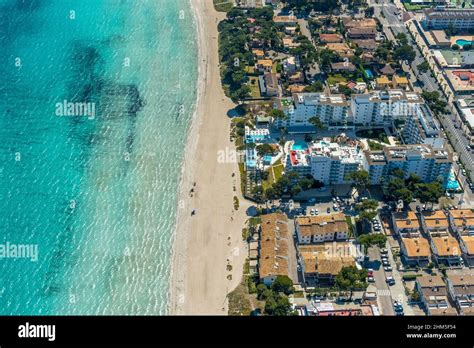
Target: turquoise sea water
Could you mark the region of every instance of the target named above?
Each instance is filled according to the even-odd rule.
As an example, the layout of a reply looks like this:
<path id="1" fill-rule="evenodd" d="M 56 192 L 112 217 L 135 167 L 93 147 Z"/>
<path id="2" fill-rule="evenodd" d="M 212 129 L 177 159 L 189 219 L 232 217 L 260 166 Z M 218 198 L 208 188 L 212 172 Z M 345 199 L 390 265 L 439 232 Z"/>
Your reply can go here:
<path id="1" fill-rule="evenodd" d="M 187 133 L 196 102 L 197 52 L 195 25 L 188 0 L 0 0 L 0 243 L 38 244 L 39 256 L 37 263 L 27 259 L 0 258 L 0 314 L 167 314 L 170 269 L 179 180 Z M 65 101 L 95 103 L 95 117 L 56 116 L 56 103 Z"/>

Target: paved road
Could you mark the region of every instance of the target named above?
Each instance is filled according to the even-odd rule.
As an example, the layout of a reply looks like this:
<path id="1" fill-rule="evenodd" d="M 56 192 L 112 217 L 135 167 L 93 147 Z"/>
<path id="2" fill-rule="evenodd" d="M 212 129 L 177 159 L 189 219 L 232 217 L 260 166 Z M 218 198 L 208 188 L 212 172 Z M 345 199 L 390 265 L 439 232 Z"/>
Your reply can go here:
<path id="1" fill-rule="evenodd" d="M 305 19 L 301 18 L 297 20 L 301 30 L 301 33 L 305 36 L 314 44 L 315 44 L 311 33 L 308 26 L 308 21 Z"/>
<path id="2" fill-rule="evenodd" d="M 389 242 L 386 243 L 386 248 L 388 251 L 388 258 L 391 264 L 392 268 L 392 272 L 389 272 L 389 275 L 393 277 L 396 283 L 392 286 L 390 286 L 391 295 L 393 299 L 398 301 L 402 303 L 404 310 L 405 315 L 411 316 L 415 314 L 412 308 L 408 303 L 408 297 L 406 296 L 405 289 L 400 272 L 397 270 L 395 261 L 392 254 Z"/>
<path id="3" fill-rule="evenodd" d="M 375 285 L 377 289 L 377 299 L 378 305 L 382 315 L 394 315 L 393 305 L 392 300 L 391 293 L 389 287 L 386 282 L 385 273 L 381 264 L 381 261 L 379 249 L 375 247 L 373 247 L 368 250 L 369 261 L 368 268 L 374 269 L 374 273 Z"/>

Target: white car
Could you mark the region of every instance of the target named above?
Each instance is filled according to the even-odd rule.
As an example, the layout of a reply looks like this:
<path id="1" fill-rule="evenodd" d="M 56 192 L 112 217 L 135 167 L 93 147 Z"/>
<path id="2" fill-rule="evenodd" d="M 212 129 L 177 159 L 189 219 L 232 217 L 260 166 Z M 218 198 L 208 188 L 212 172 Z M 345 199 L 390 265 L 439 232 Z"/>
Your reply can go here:
<path id="1" fill-rule="evenodd" d="M 374 277 L 369 276 L 367 280 L 369 280 L 367 281 L 371 283 L 375 282 L 375 281 Z"/>
<path id="2" fill-rule="evenodd" d="M 384 270 L 387 272 L 391 272 L 392 271 L 392 267 L 391 266 L 388 266 L 384 267 Z"/>

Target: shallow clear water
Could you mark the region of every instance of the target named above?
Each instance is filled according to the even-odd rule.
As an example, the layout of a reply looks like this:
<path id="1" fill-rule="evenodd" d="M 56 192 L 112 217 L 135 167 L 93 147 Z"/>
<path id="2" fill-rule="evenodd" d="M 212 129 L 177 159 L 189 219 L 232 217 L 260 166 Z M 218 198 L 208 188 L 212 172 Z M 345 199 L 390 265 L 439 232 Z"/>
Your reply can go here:
<path id="1" fill-rule="evenodd" d="M 0 258 L 0 314 L 165 314 L 167 310 L 171 258 L 179 179 L 187 132 L 196 102 L 197 61 L 196 32 L 188 0 L 0 0 L 0 138 L 0 243 L 32 244 L 38 246 L 39 257 L 37 263 L 28 259 Z M 96 107 L 94 117 L 56 115 L 57 103 L 70 102 L 87 102 Z"/>

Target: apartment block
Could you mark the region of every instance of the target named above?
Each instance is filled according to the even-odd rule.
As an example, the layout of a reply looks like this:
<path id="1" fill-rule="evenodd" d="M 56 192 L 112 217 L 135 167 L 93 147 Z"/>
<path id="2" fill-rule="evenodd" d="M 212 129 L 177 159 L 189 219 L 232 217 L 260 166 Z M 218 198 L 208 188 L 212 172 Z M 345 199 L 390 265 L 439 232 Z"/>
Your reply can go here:
<path id="1" fill-rule="evenodd" d="M 398 119 L 405 120 L 417 114 L 417 111 L 424 102 L 422 98 L 419 94 L 412 92 L 406 92 L 402 90 L 397 90 L 381 91 L 379 90 L 364 94 L 358 94 L 351 97 L 351 110 L 355 126 L 368 126 L 379 125 L 377 126 L 391 125 L 394 120 Z"/>
<path id="2" fill-rule="evenodd" d="M 334 278 L 338 275 L 343 267 L 355 266 L 355 259 L 350 253 L 345 252 L 351 248 L 351 244 L 344 242 L 340 242 L 336 243 L 324 243 L 315 245 L 301 245 L 298 251 L 298 255 L 301 262 L 303 281 L 310 286 L 323 283 L 328 285 L 333 283 Z M 342 252 L 333 252 L 334 244 L 345 251 Z"/>
<path id="3" fill-rule="evenodd" d="M 444 264 L 448 266 L 455 266 L 460 264 L 460 259 L 461 253 L 459 245 L 457 241 L 449 232 L 449 223 L 446 214 L 441 210 L 434 211 L 423 211 L 420 216 L 422 228 L 425 233 L 428 237 L 430 241 L 430 246 L 434 260 L 439 264 Z"/>
<path id="4" fill-rule="evenodd" d="M 322 243 L 332 241 L 336 241 L 347 240 L 349 237 L 349 229 L 344 214 L 340 213 L 335 213 L 335 214 L 315 216 L 311 216 L 297 217 L 295 220 L 295 228 L 299 244 L 307 244 Z"/>
<path id="5" fill-rule="evenodd" d="M 422 25 L 428 29 L 447 29 L 451 27 L 464 32 L 474 30 L 474 9 L 470 8 L 456 9 L 440 7 L 430 8 L 423 11 Z"/>
<path id="6" fill-rule="evenodd" d="M 363 158 L 363 154 L 357 142 L 351 141 L 344 144 L 332 143 L 324 139 L 311 145 L 309 154 L 311 166 L 311 174 L 314 179 L 327 185 L 343 184 L 348 182 L 347 177 L 350 174 L 362 168 Z"/>
<path id="7" fill-rule="evenodd" d="M 456 307 L 461 315 L 474 315 L 474 276 L 472 273 L 464 272 L 461 274 L 449 274 L 446 281 L 449 294 Z"/>
<path id="8" fill-rule="evenodd" d="M 458 240 L 463 258 L 467 265 L 474 266 L 474 212 L 469 209 L 463 209 L 457 210 L 453 209 L 448 211 L 448 217 L 452 233 Z"/>
<path id="9" fill-rule="evenodd" d="M 441 135 L 439 123 L 435 120 L 434 116 L 429 108 L 425 104 L 421 104 L 419 108 L 415 108 L 415 113 L 413 117 L 409 117 L 406 121 L 402 134 L 405 143 L 410 144 L 420 144 L 424 143 L 428 139 L 439 138 Z"/>
<path id="10" fill-rule="evenodd" d="M 258 267 L 260 280 L 268 286 L 271 285 L 278 275 L 289 276 L 288 251 L 289 243 L 292 237 L 288 231 L 288 220 L 285 214 L 266 214 L 262 216 L 259 254 Z"/>
<path id="11" fill-rule="evenodd" d="M 417 278 L 415 288 L 419 292 L 422 305 L 427 315 L 457 315 L 457 311 L 450 305 L 448 297 L 448 290 L 441 276 L 432 276 L 424 275 Z"/>
<path id="12" fill-rule="evenodd" d="M 329 95 L 322 93 L 294 93 L 292 97 L 285 100 L 276 100 L 275 107 L 284 111 L 288 117 L 288 120 L 277 120 L 276 125 L 280 127 L 307 127 L 314 127 L 310 121 L 311 117 L 316 117 L 320 119 L 321 123 L 335 129 L 340 127 L 345 128 L 350 121 L 348 113 L 349 103 L 344 95 Z"/>
<path id="13" fill-rule="evenodd" d="M 430 249 L 430 245 L 427 239 L 423 237 L 412 237 L 410 238 L 402 238 L 400 243 L 402 260 L 407 264 L 411 266 L 425 267 L 429 264 L 431 255 Z"/>
<path id="14" fill-rule="evenodd" d="M 447 148 L 436 148 L 428 144 L 419 144 L 417 145 L 385 146 L 383 150 L 374 151 L 366 150 L 363 157 L 364 167 L 369 173 L 369 179 L 372 185 L 376 185 L 381 184 L 386 177 L 395 169 L 399 169 L 403 171 L 407 179 L 410 174 L 416 174 L 424 182 L 432 182 L 437 180 L 444 183 L 448 180 L 452 165 L 452 154 Z"/>
<path id="15" fill-rule="evenodd" d="M 397 212 L 392 213 L 392 225 L 394 229 L 395 234 L 402 238 L 418 238 L 421 236 L 420 231 L 420 224 L 417 216 L 415 212 L 411 211 L 403 211 Z"/>

